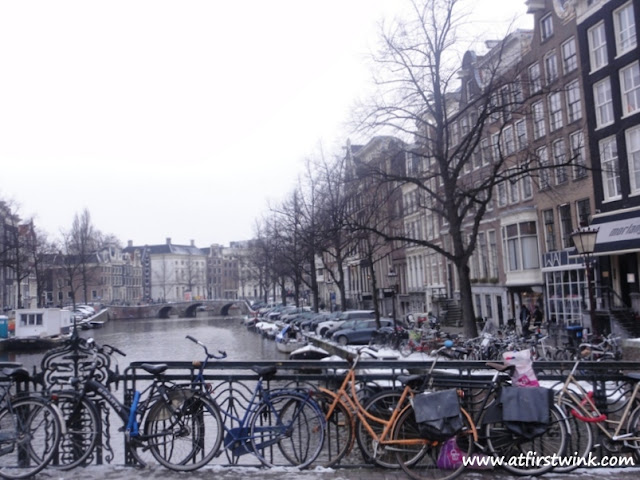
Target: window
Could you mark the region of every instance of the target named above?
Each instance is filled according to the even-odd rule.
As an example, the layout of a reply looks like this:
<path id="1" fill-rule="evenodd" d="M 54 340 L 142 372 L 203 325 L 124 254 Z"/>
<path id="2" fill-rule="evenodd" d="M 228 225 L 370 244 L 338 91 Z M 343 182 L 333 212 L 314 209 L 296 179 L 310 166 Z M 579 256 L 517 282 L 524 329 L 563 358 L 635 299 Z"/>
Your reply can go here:
<path id="1" fill-rule="evenodd" d="M 489 267 L 488 248 L 486 236 L 486 232 L 478 232 L 478 246 L 477 253 L 478 251 L 479 273 L 479 277 L 484 278 L 489 278 Z"/>
<path id="2" fill-rule="evenodd" d="M 490 319 L 493 317 L 492 308 L 491 296 L 487 294 L 485 294 L 486 317 Z"/>
<path id="3" fill-rule="evenodd" d="M 515 127 L 517 142 L 517 147 L 521 150 L 527 147 L 527 138 L 526 125 L 525 120 L 520 120 L 515 123 Z"/>
<path id="4" fill-rule="evenodd" d="M 479 294 L 474 294 L 476 312 L 475 312 L 477 317 L 478 316 L 482 317 L 482 306 L 481 295 Z"/>
<path id="5" fill-rule="evenodd" d="M 540 101 L 532 105 L 532 109 L 534 126 L 534 138 L 538 139 L 546 134 L 544 112 L 544 107 L 543 102 Z"/>
<path id="6" fill-rule="evenodd" d="M 623 115 L 629 115 L 637 112 L 640 108 L 640 67 L 638 62 L 636 62 L 620 70 L 620 77 L 623 111 Z"/>
<path id="7" fill-rule="evenodd" d="M 498 205 L 499 207 L 503 207 L 507 205 L 507 192 L 506 183 L 503 181 L 498 184 L 497 187 L 498 192 L 497 197 Z"/>
<path id="8" fill-rule="evenodd" d="M 631 193 L 636 194 L 640 193 L 640 126 L 633 127 L 635 128 L 630 129 L 625 132 L 627 150 L 629 174 L 630 175 Z"/>
<path id="9" fill-rule="evenodd" d="M 509 125 L 509 126 L 505 127 L 503 133 L 503 138 L 505 153 L 507 156 L 513 154 L 515 150 L 514 138 L 513 133 L 513 126 Z"/>
<path id="10" fill-rule="evenodd" d="M 576 205 L 577 219 L 580 226 L 587 226 L 589 223 L 589 219 L 591 215 L 590 203 L 589 199 L 584 199 L 576 201 Z"/>
<path id="11" fill-rule="evenodd" d="M 602 172 L 602 177 L 605 200 L 614 200 L 620 198 L 620 174 L 618 166 L 617 144 L 614 136 L 600 141 L 599 147 Z"/>
<path id="12" fill-rule="evenodd" d="M 501 88 L 500 92 L 501 100 L 501 104 L 503 109 L 502 113 L 504 122 L 508 122 L 511 118 L 512 114 L 513 105 L 509 88 L 509 86 L 504 86 L 506 87 Z"/>
<path id="13" fill-rule="evenodd" d="M 533 93 L 541 90 L 542 86 L 541 79 L 540 67 L 538 63 L 537 63 L 529 67 L 530 90 L 532 94 Z"/>
<path id="14" fill-rule="evenodd" d="M 487 232 L 489 240 L 489 258 L 490 278 L 498 278 L 497 245 L 496 237 L 496 233 L 493 229 Z"/>
<path id="15" fill-rule="evenodd" d="M 546 251 L 549 252 L 557 250 L 556 243 L 556 238 L 554 218 L 554 213 L 553 209 L 543 210 L 543 218 L 545 229 L 545 235 Z"/>
<path id="16" fill-rule="evenodd" d="M 553 22 L 552 15 L 550 14 L 540 19 L 540 27 L 541 41 L 543 42 L 550 38 L 553 34 Z"/>
<path id="17" fill-rule="evenodd" d="M 527 169 L 526 164 L 525 166 L 524 162 L 520 169 L 523 171 L 522 180 L 522 195 L 523 199 L 531 198 L 533 194 L 532 189 L 532 181 L 531 176 Z"/>
<path id="18" fill-rule="evenodd" d="M 573 231 L 571 216 L 570 204 L 567 204 L 558 206 L 560 225 L 561 226 L 562 244 L 563 248 L 570 248 L 573 244 L 571 238 L 571 234 Z"/>
<path id="19" fill-rule="evenodd" d="M 630 1 L 622 7 L 614 11 L 614 23 L 617 55 L 619 56 L 636 47 L 637 40 L 636 37 L 636 33 L 634 11 L 632 2 Z"/>
<path id="20" fill-rule="evenodd" d="M 567 114 L 569 124 L 582 118 L 581 97 L 581 89 L 577 80 L 567 85 L 566 90 Z"/>
<path id="21" fill-rule="evenodd" d="M 537 243 L 537 234 L 535 221 L 531 221 L 508 225 L 503 228 L 503 236 L 505 239 L 505 250 L 507 257 L 507 268 L 511 271 L 516 271 L 534 269 L 539 268 L 539 255 Z"/>
<path id="22" fill-rule="evenodd" d="M 518 180 L 514 179 L 509 181 L 509 194 L 510 198 L 509 199 L 510 203 L 514 204 L 518 202 L 520 194 L 519 189 L 519 184 Z"/>
<path id="23" fill-rule="evenodd" d="M 578 131 L 570 135 L 571 153 L 571 160 L 574 165 L 574 177 L 575 179 L 587 177 L 586 161 L 584 139 L 583 131 Z"/>
<path id="24" fill-rule="evenodd" d="M 539 189 L 542 190 L 550 187 L 550 175 L 548 162 L 547 147 L 542 147 L 537 150 L 538 163 L 539 171 Z"/>
<path id="25" fill-rule="evenodd" d="M 548 98 L 549 106 L 549 113 L 550 117 L 549 122 L 551 132 L 556 130 L 562 127 L 563 123 L 562 114 L 562 105 L 561 96 L 559 92 L 551 94 Z"/>
<path id="26" fill-rule="evenodd" d="M 557 80 L 558 76 L 557 58 L 555 52 L 551 52 L 545 56 L 544 61 L 545 66 L 546 82 L 547 85 L 552 83 Z"/>
<path id="27" fill-rule="evenodd" d="M 481 153 L 482 161 L 484 165 L 488 165 L 491 161 L 491 151 L 489 147 L 489 142 L 487 138 L 481 140 Z"/>
<path id="28" fill-rule="evenodd" d="M 605 79 L 595 84 L 594 85 L 594 99 L 596 119 L 596 126 L 599 128 L 613 123 L 613 107 L 611 90 L 610 79 L 606 77 Z"/>
<path id="29" fill-rule="evenodd" d="M 590 67 L 592 72 L 601 68 L 608 63 L 608 59 L 606 45 L 605 28 L 604 23 L 601 22 L 588 30 L 588 37 L 590 61 Z"/>
<path id="30" fill-rule="evenodd" d="M 565 164 L 566 160 L 565 155 L 565 147 L 564 140 L 559 140 L 553 143 L 553 155 L 555 167 L 554 171 L 556 178 L 556 184 L 560 185 L 566 183 L 568 180 Z"/>
<path id="31" fill-rule="evenodd" d="M 495 161 L 499 161 L 501 159 L 500 142 L 500 135 L 501 134 L 497 133 L 491 136 L 491 140 L 492 146 L 491 144 L 492 155 Z"/>
<path id="32" fill-rule="evenodd" d="M 561 48 L 562 52 L 563 73 L 566 74 L 576 69 L 577 67 L 577 58 L 576 45 L 575 38 L 572 38 L 563 44 Z"/>

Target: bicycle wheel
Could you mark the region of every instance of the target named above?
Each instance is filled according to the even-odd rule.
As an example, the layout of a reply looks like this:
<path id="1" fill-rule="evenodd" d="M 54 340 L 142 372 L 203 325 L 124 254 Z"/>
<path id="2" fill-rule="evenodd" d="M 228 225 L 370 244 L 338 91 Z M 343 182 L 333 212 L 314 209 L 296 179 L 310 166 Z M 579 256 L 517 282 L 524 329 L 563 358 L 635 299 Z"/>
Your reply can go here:
<path id="1" fill-rule="evenodd" d="M 571 414 L 571 410 L 576 408 L 574 403 L 570 398 L 564 397 L 560 405 L 566 418 L 567 426 L 567 443 L 565 456 L 575 458 L 587 458 L 593 447 L 593 432 L 590 424 L 579 419 Z M 567 465 L 557 465 L 553 470 L 554 472 L 563 473 L 571 472 L 580 466 L 577 461 Z"/>
<path id="2" fill-rule="evenodd" d="M 326 419 L 324 446 L 320 454 L 315 463 L 324 467 L 329 468 L 338 464 L 347 453 L 351 451 L 354 443 L 355 435 L 355 423 L 352 414 L 346 405 L 340 401 L 337 402 L 330 416 L 326 417 L 335 397 L 328 393 L 320 393 L 315 397 Z"/>
<path id="3" fill-rule="evenodd" d="M 405 339 L 406 340 L 401 341 L 398 348 L 399 352 L 405 357 L 410 355 L 413 351 L 412 345 L 411 345 L 410 341 Z"/>
<path id="4" fill-rule="evenodd" d="M 300 468 L 305 468 L 315 461 L 320 454 L 324 443 L 325 427 L 325 421 L 323 413 L 316 403 L 306 397 L 292 393 L 282 393 L 271 396 L 267 395 L 250 420 L 250 439 L 253 452 L 264 465 L 272 467 L 277 466 L 296 466 Z"/>
<path id="5" fill-rule="evenodd" d="M 502 461 L 502 468 L 516 475 L 539 475 L 549 471 L 554 467 L 553 463 L 545 461 L 555 455 L 557 459 L 564 455 L 567 442 L 566 420 L 561 409 L 555 405 L 550 408 L 549 415 L 549 424 L 544 433 L 531 439 L 512 432 L 501 422 L 485 424 L 485 438 L 490 452 Z"/>
<path id="6" fill-rule="evenodd" d="M 94 450 L 101 434 L 101 421 L 97 407 L 90 400 L 71 391 L 67 392 L 56 392 L 57 399 L 56 404 L 61 412 L 66 428 L 61 437 L 57 451 L 52 462 L 53 466 L 66 470 L 88 463 L 87 461 Z"/>
<path id="7" fill-rule="evenodd" d="M 358 419 L 356 422 L 356 439 L 365 461 L 372 463 L 385 468 L 399 468 L 395 453 L 392 447 L 378 443 L 370 434 L 363 422 Z M 363 405 L 364 409 L 372 415 L 383 420 L 389 420 L 402 395 L 402 390 L 382 391 L 369 399 Z M 379 438 L 382 434 L 384 429 L 384 424 L 369 419 L 367 422 Z M 386 440 L 391 440 L 391 432 L 390 430 Z M 408 398 L 405 403 L 408 405 Z"/>
<path id="8" fill-rule="evenodd" d="M 455 478 L 463 472 L 464 468 L 463 458 L 470 458 L 474 448 L 473 429 L 466 415 L 463 415 L 463 428 L 458 434 L 442 442 L 435 442 L 421 437 L 413 408 L 406 408 L 399 417 L 394 427 L 393 439 L 398 443 L 393 447 L 396 451 L 396 461 L 408 476 L 416 480 L 446 480 Z M 402 441 L 408 442 L 403 445 Z"/>
<path id="9" fill-rule="evenodd" d="M 161 398 L 151 406 L 145 422 L 144 435 L 147 445 L 155 459 L 164 466 L 174 471 L 192 471 L 200 468 L 208 463 L 220 449 L 223 433 L 223 424 L 217 405 L 201 393 L 188 389 L 180 389 L 168 392 L 170 404 Z"/>
<path id="10" fill-rule="evenodd" d="M 11 479 L 20 479 L 29 477 L 34 475 L 46 467 L 52 459 L 59 441 L 61 432 L 60 413 L 47 400 L 37 397 L 24 397 L 9 402 L 0 414 L 0 476 Z"/>

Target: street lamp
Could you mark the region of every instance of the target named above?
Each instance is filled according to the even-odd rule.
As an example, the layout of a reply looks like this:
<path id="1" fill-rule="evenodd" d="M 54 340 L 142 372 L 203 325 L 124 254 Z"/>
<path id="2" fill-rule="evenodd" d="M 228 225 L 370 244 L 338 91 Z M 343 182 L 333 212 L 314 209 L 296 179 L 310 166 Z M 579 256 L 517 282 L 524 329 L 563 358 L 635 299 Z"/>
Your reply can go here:
<path id="1" fill-rule="evenodd" d="M 596 330 L 595 298 L 594 291 L 594 287 L 592 283 L 592 263 L 595 250 L 598 228 L 583 227 L 573 232 L 571 236 L 577 251 L 583 258 L 588 289 L 589 305 L 589 314 L 592 328 L 600 333 L 598 327 Z"/>
<path id="2" fill-rule="evenodd" d="M 394 331 L 396 327 L 396 300 L 398 285 L 397 279 L 398 275 L 392 268 L 388 273 L 389 283 L 392 289 L 392 311 Z"/>

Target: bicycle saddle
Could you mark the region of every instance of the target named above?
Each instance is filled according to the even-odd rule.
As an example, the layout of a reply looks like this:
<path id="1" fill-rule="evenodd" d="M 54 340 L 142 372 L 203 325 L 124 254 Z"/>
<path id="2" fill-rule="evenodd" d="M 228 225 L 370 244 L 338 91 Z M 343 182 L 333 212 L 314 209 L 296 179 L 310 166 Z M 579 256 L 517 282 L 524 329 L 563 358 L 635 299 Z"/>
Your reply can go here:
<path id="1" fill-rule="evenodd" d="M 2 369 L 1 376 L 12 379 L 18 382 L 28 381 L 30 377 L 28 372 L 25 368 L 21 367 L 6 367 Z"/>
<path id="2" fill-rule="evenodd" d="M 140 365 L 140 369 L 141 368 L 151 374 L 156 375 L 162 373 L 168 369 L 168 365 L 166 364 L 153 364 L 145 363 Z"/>
<path id="3" fill-rule="evenodd" d="M 255 373 L 262 377 L 267 377 L 272 376 L 276 373 L 277 369 L 278 368 L 274 365 L 270 365 L 266 366 L 253 366 L 252 369 Z"/>

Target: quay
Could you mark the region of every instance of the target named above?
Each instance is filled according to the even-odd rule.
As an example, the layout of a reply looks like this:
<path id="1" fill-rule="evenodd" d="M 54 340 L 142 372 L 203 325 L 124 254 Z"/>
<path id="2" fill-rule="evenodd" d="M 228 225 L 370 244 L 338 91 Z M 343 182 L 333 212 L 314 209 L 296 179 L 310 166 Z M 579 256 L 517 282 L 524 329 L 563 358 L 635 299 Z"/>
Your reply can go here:
<path id="1" fill-rule="evenodd" d="M 406 480 L 410 478 L 401 470 L 396 470 L 377 468 L 347 468 L 298 470 L 294 469 L 273 469 L 242 467 L 204 467 L 199 470 L 187 473 L 175 472 L 156 466 L 142 469 L 115 465 L 91 466 L 70 471 L 61 471 L 49 468 L 39 474 L 35 479 L 68 480 L 152 480 L 161 478 L 165 480 L 183 480 L 187 474 L 192 480 L 209 480 L 213 478 L 220 480 L 257 479 L 264 480 Z M 612 476 L 617 479 L 634 480 L 640 476 L 640 467 L 630 467 L 622 469 L 595 468 L 591 469 L 581 468 L 571 473 L 563 474 L 550 472 L 547 476 L 555 480 L 570 480 L 574 479 L 597 480 L 607 476 Z M 512 480 L 532 477 L 516 477 L 502 471 L 473 471 L 463 472 L 458 478 L 462 480 Z M 537 478 L 545 479 L 545 475 Z"/>

